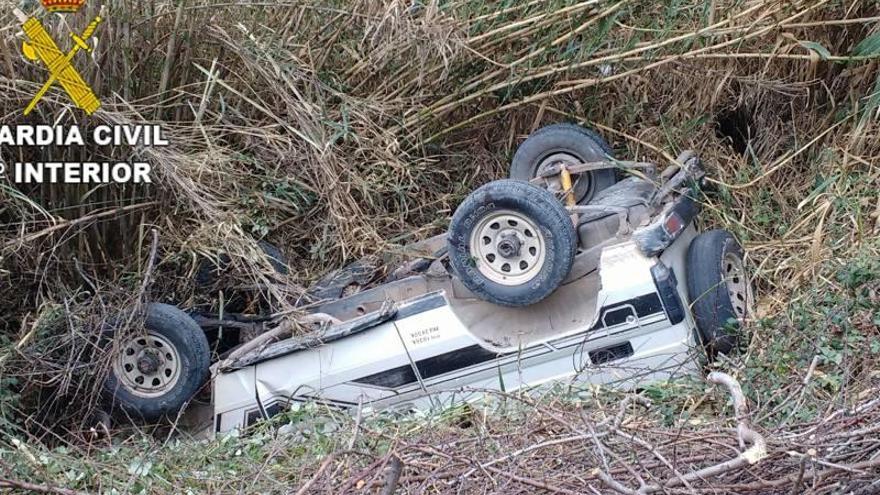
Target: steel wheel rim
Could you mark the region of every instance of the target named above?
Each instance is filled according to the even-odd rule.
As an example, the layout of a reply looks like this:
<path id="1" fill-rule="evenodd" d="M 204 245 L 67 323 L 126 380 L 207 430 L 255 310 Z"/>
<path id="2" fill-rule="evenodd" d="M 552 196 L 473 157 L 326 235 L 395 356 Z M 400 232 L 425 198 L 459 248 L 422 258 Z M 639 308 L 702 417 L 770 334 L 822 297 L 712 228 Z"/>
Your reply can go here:
<path id="1" fill-rule="evenodd" d="M 180 378 L 181 366 L 180 355 L 175 346 L 164 336 L 152 331 L 148 331 L 144 334 L 133 335 L 127 341 L 114 361 L 114 372 L 121 385 L 135 395 L 147 398 L 154 398 L 165 394 L 175 386 Z"/>
<path id="2" fill-rule="evenodd" d="M 498 210 L 483 217 L 472 231 L 469 243 L 471 255 L 475 258 L 476 266 L 480 273 L 491 281 L 506 286 L 515 286 L 528 282 L 538 275 L 546 259 L 546 244 L 543 235 L 534 222 L 525 215 L 509 210 Z"/>
<path id="3" fill-rule="evenodd" d="M 582 164 L 584 161 L 573 155 L 563 152 L 558 152 L 550 155 L 541 160 L 535 170 L 535 177 L 539 176 L 552 166 L 559 163 L 569 166 Z M 591 174 L 588 172 L 580 174 L 572 174 L 573 184 L 572 188 L 576 195 L 578 202 L 584 197 L 589 197 L 593 187 L 591 178 Z M 563 191 L 561 177 L 557 175 L 543 179 L 544 187 L 554 193 L 559 193 Z M 584 189 L 582 197 L 578 193 L 579 185 L 581 188 L 582 181 L 586 181 L 587 185 Z"/>
<path id="4" fill-rule="evenodd" d="M 722 270 L 727 291 L 737 319 L 740 322 L 744 322 L 752 305 L 752 297 L 750 288 L 744 267 L 742 258 L 737 255 L 732 253 L 728 253 L 723 257 L 722 264 L 723 262 Z"/>

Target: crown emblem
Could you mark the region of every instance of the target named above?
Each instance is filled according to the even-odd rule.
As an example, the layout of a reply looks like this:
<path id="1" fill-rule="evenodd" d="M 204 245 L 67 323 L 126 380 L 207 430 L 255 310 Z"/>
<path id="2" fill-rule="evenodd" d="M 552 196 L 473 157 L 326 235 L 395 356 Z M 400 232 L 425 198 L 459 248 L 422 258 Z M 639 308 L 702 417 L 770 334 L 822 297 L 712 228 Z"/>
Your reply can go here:
<path id="1" fill-rule="evenodd" d="M 40 0 L 45 9 L 49 12 L 56 13 L 75 13 L 85 4 L 86 0 Z"/>

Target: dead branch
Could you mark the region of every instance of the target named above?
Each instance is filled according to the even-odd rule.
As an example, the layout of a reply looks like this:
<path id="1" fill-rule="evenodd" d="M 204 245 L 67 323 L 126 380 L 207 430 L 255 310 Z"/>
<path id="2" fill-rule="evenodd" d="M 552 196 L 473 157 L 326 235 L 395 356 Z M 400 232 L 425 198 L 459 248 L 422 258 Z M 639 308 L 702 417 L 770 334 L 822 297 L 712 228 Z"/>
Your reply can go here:
<path id="1" fill-rule="evenodd" d="M 64 495 L 85 495 L 86 492 L 82 492 L 65 488 L 44 484 L 38 484 L 27 482 L 3 478 L 0 478 L 0 488 L 17 490 L 23 490 L 28 492 L 45 493 Z"/>
<path id="2" fill-rule="evenodd" d="M 711 383 L 725 386 L 732 397 L 737 425 L 737 431 L 741 446 L 749 445 L 748 449 L 742 452 L 735 458 L 721 463 L 684 474 L 676 473 L 675 477 L 664 483 L 656 484 L 646 484 L 640 481 L 640 488 L 636 490 L 630 489 L 614 479 L 605 471 L 598 470 L 597 474 L 608 487 L 625 495 L 643 495 L 657 492 L 683 485 L 687 486 L 690 482 L 719 476 L 756 463 L 767 456 L 766 443 L 762 435 L 753 430 L 749 425 L 747 403 L 739 384 L 733 377 L 725 373 L 717 372 L 711 372 L 707 379 Z M 628 435 L 629 439 L 635 441 L 656 454 L 656 450 L 633 435 Z M 668 460 L 660 459 L 669 467 Z"/>

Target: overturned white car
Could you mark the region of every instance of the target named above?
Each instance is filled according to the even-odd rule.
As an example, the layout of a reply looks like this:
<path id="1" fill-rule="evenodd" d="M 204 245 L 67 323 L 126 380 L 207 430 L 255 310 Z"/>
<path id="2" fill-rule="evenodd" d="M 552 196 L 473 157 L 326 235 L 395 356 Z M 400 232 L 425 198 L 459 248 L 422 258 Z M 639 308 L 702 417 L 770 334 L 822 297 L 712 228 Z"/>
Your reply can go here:
<path id="1" fill-rule="evenodd" d="M 408 262 L 373 287 L 346 296 L 345 286 L 354 278 L 346 269 L 330 277 L 312 293 L 325 301 L 309 308 L 319 328 L 312 334 L 241 348 L 213 366 L 214 427 L 217 432 L 246 427 L 306 400 L 341 408 L 432 409 L 475 398 L 484 389 L 514 390 L 559 381 L 636 385 L 699 369 L 700 347 L 710 356 L 736 346 L 736 331 L 751 309 L 751 291 L 740 245 L 726 230 L 698 233 L 693 222 L 699 210 L 695 195 L 704 177 L 697 157 L 690 153 L 681 154 L 676 165 L 658 175 L 651 164 L 615 160 L 608 145 L 595 133 L 566 123 L 540 129 L 523 143 L 515 155 L 510 179 L 492 182 L 473 192 L 457 209 L 447 233 L 413 247 L 430 255 Z M 172 325 L 151 328 L 148 318 L 146 333 L 162 345 L 151 351 L 149 337 L 132 353 L 123 353 L 123 367 L 115 367 L 116 399 L 128 410 L 151 416 L 172 412 L 197 391 L 206 374 L 202 369 L 201 343 L 175 349 Z M 147 392 L 152 403 L 165 405 L 144 411 Z M 133 402 L 127 398 L 137 391 L 143 397 Z M 186 330 L 191 338 L 196 321 Z M 168 375 L 156 380 L 152 373 Z M 208 320 L 198 317 L 203 328 Z"/>

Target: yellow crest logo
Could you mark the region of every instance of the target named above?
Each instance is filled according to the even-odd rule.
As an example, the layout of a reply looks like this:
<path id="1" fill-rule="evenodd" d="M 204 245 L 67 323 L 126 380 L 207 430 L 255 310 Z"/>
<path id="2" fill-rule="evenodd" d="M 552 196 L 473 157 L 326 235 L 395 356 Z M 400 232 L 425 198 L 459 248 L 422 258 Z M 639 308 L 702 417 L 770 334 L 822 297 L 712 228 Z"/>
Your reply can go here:
<path id="1" fill-rule="evenodd" d="M 91 52 L 89 41 L 103 20 L 100 15 L 95 17 L 82 34 L 70 33 L 74 44 L 67 53 L 62 52 L 40 21 L 34 17 L 29 17 L 16 8 L 14 13 L 20 22 L 27 38 L 22 45 L 22 51 L 25 57 L 33 61 L 39 60 L 48 70 L 50 76 L 26 108 L 23 114 L 28 115 L 36 106 L 54 84 L 58 82 L 75 105 L 91 116 L 101 105 L 93 90 L 84 80 L 72 63 L 73 59 L 79 51 Z M 40 0 L 48 12 L 75 13 L 84 5 L 86 0 Z"/>

